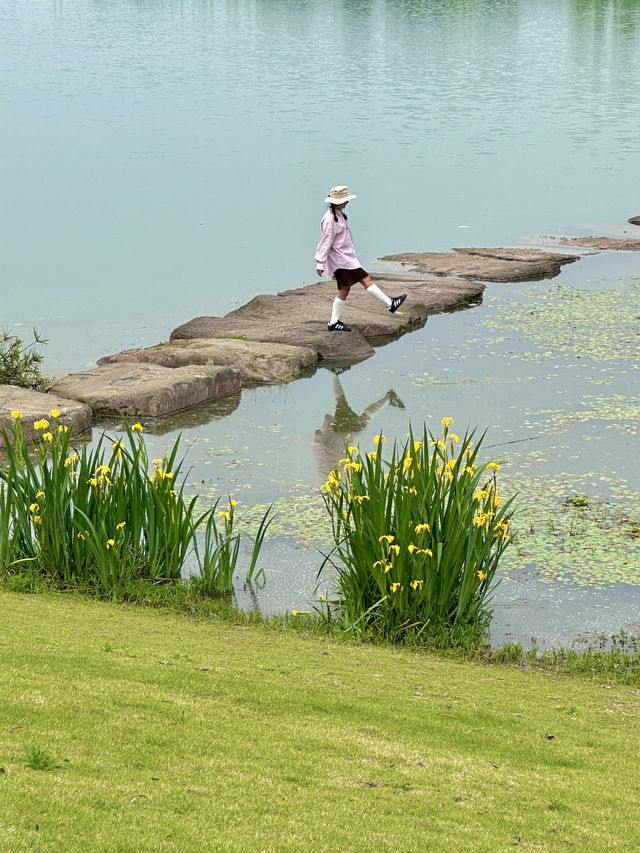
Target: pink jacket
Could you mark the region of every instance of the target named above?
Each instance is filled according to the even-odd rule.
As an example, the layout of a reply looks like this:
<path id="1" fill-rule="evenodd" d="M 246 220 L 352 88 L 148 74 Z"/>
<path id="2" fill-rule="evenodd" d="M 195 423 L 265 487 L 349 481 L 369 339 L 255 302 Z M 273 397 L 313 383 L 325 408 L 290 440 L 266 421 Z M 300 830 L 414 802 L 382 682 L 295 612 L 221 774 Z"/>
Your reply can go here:
<path id="1" fill-rule="evenodd" d="M 336 269 L 355 269 L 361 266 L 356 254 L 350 229 L 347 221 L 342 212 L 336 211 L 337 222 L 330 206 L 321 220 L 321 238 L 315 253 L 315 258 L 317 269 L 321 269 L 329 276 L 333 275 Z"/>

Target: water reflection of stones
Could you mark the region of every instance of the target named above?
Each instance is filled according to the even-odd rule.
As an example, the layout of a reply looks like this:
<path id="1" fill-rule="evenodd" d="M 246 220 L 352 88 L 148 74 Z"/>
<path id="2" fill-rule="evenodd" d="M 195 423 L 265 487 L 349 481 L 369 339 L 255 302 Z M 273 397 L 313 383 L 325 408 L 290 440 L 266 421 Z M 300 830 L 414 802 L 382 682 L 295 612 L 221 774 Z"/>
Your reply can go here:
<path id="1" fill-rule="evenodd" d="M 145 419 L 144 423 L 145 433 L 158 436 L 177 431 L 204 425 L 231 415 L 239 407 L 241 400 L 241 392 L 239 391 L 210 401 L 154 419 Z M 123 420 L 119 417 L 98 417 L 95 422 L 95 427 L 118 429 L 121 425 Z"/>

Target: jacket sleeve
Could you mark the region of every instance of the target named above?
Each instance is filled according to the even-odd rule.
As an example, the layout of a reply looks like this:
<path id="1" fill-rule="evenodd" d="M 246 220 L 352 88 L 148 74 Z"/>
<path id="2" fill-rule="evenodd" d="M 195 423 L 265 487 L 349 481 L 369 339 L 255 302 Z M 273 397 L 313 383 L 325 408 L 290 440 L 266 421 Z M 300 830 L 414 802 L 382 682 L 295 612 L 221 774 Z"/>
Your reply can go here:
<path id="1" fill-rule="evenodd" d="M 321 222 L 321 238 L 316 249 L 315 258 L 318 269 L 325 269 L 327 257 L 333 241 L 334 231 L 334 222 L 332 216 L 324 216 Z"/>

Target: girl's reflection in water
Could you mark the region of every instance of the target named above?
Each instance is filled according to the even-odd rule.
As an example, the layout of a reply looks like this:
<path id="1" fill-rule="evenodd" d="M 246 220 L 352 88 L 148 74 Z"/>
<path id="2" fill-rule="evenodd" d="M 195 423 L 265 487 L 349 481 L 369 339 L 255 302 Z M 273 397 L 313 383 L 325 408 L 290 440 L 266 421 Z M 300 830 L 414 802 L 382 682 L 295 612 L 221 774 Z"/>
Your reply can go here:
<path id="1" fill-rule="evenodd" d="M 348 437 L 350 441 L 368 425 L 375 414 L 388 405 L 404 409 L 404 405 L 394 390 L 389 390 L 383 397 L 370 405 L 359 415 L 350 406 L 346 398 L 344 390 L 338 376 L 344 369 L 332 368 L 332 381 L 336 404 L 334 415 L 325 415 L 322 426 L 315 431 L 314 446 L 321 482 L 325 482 L 330 472 L 345 455 L 345 443 Z"/>

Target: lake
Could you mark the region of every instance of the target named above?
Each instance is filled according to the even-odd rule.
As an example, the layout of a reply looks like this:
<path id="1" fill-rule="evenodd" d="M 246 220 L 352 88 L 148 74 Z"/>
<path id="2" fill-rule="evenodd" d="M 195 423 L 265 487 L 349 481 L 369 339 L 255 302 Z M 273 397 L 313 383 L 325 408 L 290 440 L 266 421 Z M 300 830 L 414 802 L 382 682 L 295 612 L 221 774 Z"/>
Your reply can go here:
<path id="1" fill-rule="evenodd" d="M 3 165 L 3 323 L 26 337 L 34 324 L 47 339 L 45 371 L 71 371 L 94 365 L 101 355 L 166 339 L 174 327 L 200 314 L 222 315 L 257 295 L 299 286 L 315 280 L 314 252 L 327 191 L 344 182 L 359 196 L 348 208 L 360 259 L 370 270 L 384 270 L 380 255 L 405 251 L 445 251 L 454 246 L 552 245 L 551 235 L 640 236 L 625 220 L 640 212 L 637 184 L 637 136 L 640 90 L 635 81 L 640 53 L 640 6 L 632 0 L 370 0 L 137 0 L 36 0 L 28 4 L 0 3 L 0 149 Z M 206 500 L 230 494 L 246 509 L 273 502 L 280 515 L 263 556 L 268 580 L 261 591 L 238 590 L 239 604 L 250 607 L 252 591 L 265 612 L 307 607 L 327 537 L 318 490 L 326 461 L 326 424 L 342 391 L 357 415 L 373 406 L 370 423 L 356 438 L 365 446 L 381 428 L 390 439 L 405 437 L 409 420 L 437 429 L 444 414 L 455 417 L 457 431 L 486 430 L 485 453 L 504 460 L 504 486 L 520 493 L 519 540 L 496 593 L 492 639 L 547 645 L 593 642 L 622 628 L 637 633 L 640 580 L 640 504 L 638 338 L 640 264 L 636 253 L 611 252 L 585 257 L 551 281 L 488 285 L 482 306 L 430 319 L 423 328 L 377 350 L 375 357 L 337 376 L 324 368 L 288 386 L 245 390 L 242 395 L 150 427 L 150 443 L 164 448 L 181 430 L 192 468 L 188 479 Z M 404 407 L 388 405 L 390 389 Z"/>

